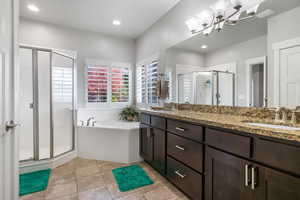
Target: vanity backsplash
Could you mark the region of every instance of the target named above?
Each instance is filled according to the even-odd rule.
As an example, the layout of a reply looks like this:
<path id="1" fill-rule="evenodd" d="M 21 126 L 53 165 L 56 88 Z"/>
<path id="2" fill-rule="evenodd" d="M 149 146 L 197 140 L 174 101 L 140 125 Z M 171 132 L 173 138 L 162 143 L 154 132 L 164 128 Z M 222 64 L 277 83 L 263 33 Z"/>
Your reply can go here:
<path id="1" fill-rule="evenodd" d="M 276 108 L 272 108 L 250 107 L 244 107 L 222 106 L 201 105 L 197 104 L 185 104 L 169 103 L 165 103 L 164 106 L 165 108 L 170 109 L 184 110 L 188 110 L 196 112 L 211 113 L 222 114 L 235 115 L 253 118 L 256 118 L 264 120 L 275 120 Z M 290 120 L 292 116 L 293 111 L 295 111 L 295 109 L 290 109 L 284 108 L 288 118 L 288 120 Z M 297 114 L 298 121 L 300 117 L 300 110 Z M 298 112 L 299 108 L 297 108 Z"/>

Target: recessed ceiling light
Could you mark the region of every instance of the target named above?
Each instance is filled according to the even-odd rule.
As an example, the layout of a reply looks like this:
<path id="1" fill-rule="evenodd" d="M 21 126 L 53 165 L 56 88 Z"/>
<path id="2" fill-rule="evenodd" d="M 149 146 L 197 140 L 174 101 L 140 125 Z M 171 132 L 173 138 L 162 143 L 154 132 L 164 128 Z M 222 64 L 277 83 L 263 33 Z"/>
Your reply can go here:
<path id="1" fill-rule="evenodd" d="M 209 46 L 205 45 L 202 45 L 201 48 L 203 49 L 205 49 Z"/>
<path id="2" fill-rule="evenodd" d="M 27 7 L 30 11 L 37 12 L 41 11 L 40 10 L 37 6 L 33 4 L 29 4 Z"/>
<path id="3" fill-rule="evenodd" d="M 113 20 L 113 25 L 117 26 L 121 25 L 121 22 L 118 20 Z"/>

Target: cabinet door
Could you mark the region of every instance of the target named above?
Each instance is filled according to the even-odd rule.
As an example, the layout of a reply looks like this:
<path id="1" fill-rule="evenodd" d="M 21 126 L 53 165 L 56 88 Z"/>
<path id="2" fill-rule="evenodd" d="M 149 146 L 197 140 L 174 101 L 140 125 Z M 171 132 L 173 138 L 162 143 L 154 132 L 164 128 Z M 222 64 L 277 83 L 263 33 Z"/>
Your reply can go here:
<path id="1" fill-rule="evenodd" d="M 143 157 L 145 161 L 152 162 L 153 160 L 153 136 L 152 131 L 149 125 L 141 124 L 140 127 L 140 153 L 141 157 Z"/>
<path id="2" fill-rule="evenodd" d="M 153 128 L 153 147 L 154 145 L 153 152 L 153 157 L 152 166 L 162 174 L 165 174 L 166 153 L 166 135 L 165 131 L 158 129 Z"/>
<path id="3" fill-rule="evenodd" d="M 223 152 L 207 147 L 206 155 L 206 159 L 205 170 L 206 170 L 205 177 L 205 200 L 251 200 L 251 194 L 252 192 L 250 186 L 250 165 L 247 161 Z"/>
<path id="4" fill-rule="evenodd" d="M 297 178 L 284 173 L 279 172 L 275 170 L 269 169 L 270 168 L 259 167 L 259 170 L 263 172 L 257 177 L 262 181 L 261 185 L 263 186 L 255 188 L 255 195 L 254 199 L 261 200 L 300 200 L 300 178 Z"/>

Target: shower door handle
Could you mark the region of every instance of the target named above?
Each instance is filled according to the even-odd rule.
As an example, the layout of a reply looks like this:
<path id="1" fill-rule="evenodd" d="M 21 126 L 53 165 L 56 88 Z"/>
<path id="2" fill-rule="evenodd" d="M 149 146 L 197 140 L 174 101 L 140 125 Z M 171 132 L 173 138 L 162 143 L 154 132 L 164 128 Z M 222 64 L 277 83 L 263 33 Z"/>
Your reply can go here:
<path id="1" fill-rule="evenodd" d="M 11 121 L 6 122 L 5 127 L 5 131 L 7 132 L 12 129 L 17 128 L 15 127 L 20 126 L 20 124 L 16 124 L 13 120 L 9 120 Z"/>
<path id="2" fill-rule="evenodd" d="M 34 107 L 34 103 L 30 103 L 29 106 L 30 109 L 33 109 Z"/>

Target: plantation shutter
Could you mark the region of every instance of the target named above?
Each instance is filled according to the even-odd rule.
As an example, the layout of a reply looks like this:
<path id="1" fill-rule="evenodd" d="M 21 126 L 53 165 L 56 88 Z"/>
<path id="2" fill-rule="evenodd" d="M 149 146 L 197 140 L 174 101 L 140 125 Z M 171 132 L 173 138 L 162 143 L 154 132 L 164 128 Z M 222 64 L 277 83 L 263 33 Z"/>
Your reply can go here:
<path id="1" fill-rule="evenodd" d="M 112 67 L 111 70 L 111 101 L 114 102 L 129 102 L 129 68 L 127 67 Z"/>
<path id="2" fill-rule="evenodd" d="M 107 66 L 97 65 L 88 65 L 87 69 L 88 71 L 88 75 L 87 79 L 88 85 L 88 102 L 90 103 L 103 102 L 107 102 L 108 100 L 108 85 L 109 69 Z"/>
<path id="3" fill-rule="evenodd" d="M 73 86 L 72 88 L 73 82 L 72 84 L 73 80 L 72 76 L 73 74 L 72 68 L 62 67 L 53 67 L 52 70 L 52 84 L 53 96 L 53 100 L 54 102 L 58 102 L 65 103 L 72 102 Z"/>

